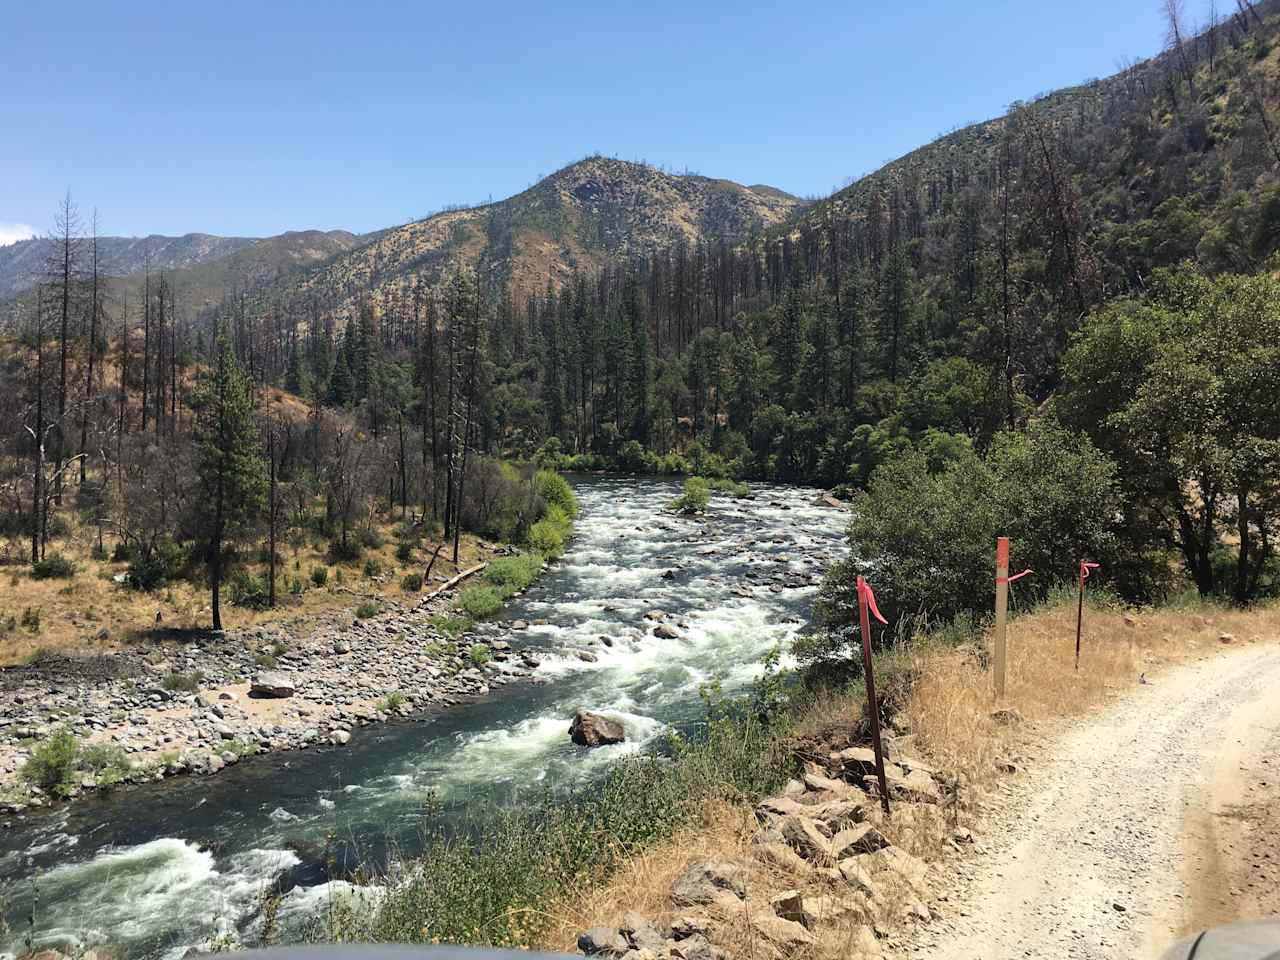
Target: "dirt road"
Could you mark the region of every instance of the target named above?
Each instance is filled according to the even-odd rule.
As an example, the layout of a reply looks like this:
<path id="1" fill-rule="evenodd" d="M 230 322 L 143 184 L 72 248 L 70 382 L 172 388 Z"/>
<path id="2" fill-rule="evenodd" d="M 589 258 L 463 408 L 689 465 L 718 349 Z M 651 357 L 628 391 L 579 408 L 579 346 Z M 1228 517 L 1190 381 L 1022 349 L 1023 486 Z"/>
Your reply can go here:
<path id="1" fill-rule="evenodd" d="M 939 885 L 950 888 L 942 919 L 923 928 L 912 944 L 914 955 L 951 960 L 1022 958 L 1155 958 L 1190 927 L 1280 910 L 1275 901 L 1280 851 L 1261 841 L 1280 821 L 1267 802 L 1280 778 L 1275 750 L 1280 741 L 1280 645 L 1245 645 L 1173 670 L 1137 687 L 1103 712 L 1079 722 L 1025 773 L 1012 778 L 999 820 L 988 832 L 985 849 L 956 865 Z M 1259 874 L 1271 883 L 1253 883 Z"/>

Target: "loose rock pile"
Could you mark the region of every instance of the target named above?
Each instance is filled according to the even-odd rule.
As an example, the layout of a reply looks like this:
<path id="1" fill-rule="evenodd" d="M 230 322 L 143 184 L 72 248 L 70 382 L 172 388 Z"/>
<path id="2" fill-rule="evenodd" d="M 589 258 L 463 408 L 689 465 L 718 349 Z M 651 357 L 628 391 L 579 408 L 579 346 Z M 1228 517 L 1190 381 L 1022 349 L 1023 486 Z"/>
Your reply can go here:
<path id="1" fill-rule="evenodd" d="M 217 633 L 180 646 L 157 649 L 148 659 L 127 651 L 97 660 L 113 660 L 115 668 L 85 673 L 82 660 L 59 658 L 0 673 L 0 797 L 38 742 L 65 724 L 83 740 L 117 745 L 135 766 L 129 780 L 150 780 L 183 773 L 213 774 L 248 753 L 346 744 L 357 726 L 454 704 L 530 675 L 538 660 L 480 632 L 450 640 L 428 623 L 423 612 L 397 606 L 382 616 L 366 620 L 337 617 Z M 20 813 L 25 807 L 42 805 L 48 799 L 36 789 L 28 798 L 0 800 L 0 813 Z M 198 691 L 166 689 L 166 679 L 178 675 L 198 679 Z M 478 642 L 489 648 L 490 660 L 478 667 L 468 652 Z M 394 708 L 385 698 L 398 691 Z"/>
<path id="2" fill-rule="evenodd" d="M 899 922 L 930 919 L 928 865 L 894 843 L 895 831 L 907 829 L 927 812 L 935 813 L 944 793 L 927 764 L 900 755 L 886 765 L 887 780 L 893 804 L 892 816 L 885 820 L 880 811 L 873 752 L 857 747 L 831 752 L 825 763 L 808 762 L 800 778 L 789 781 L 780 795 L 765 800 L 756 807 L 757 830 L 751 840 L 749 858 L 699 860 L 688 864 L 672 884 L 665 913 L 651 918 L 628 912 L 614 925 L 589 929 L 578 938 L 579 949 L 586 955 L 625 960 L 720 960 L 743 955 L 762 957 L 814 956 L 879 957 L 880 941 Z"/>

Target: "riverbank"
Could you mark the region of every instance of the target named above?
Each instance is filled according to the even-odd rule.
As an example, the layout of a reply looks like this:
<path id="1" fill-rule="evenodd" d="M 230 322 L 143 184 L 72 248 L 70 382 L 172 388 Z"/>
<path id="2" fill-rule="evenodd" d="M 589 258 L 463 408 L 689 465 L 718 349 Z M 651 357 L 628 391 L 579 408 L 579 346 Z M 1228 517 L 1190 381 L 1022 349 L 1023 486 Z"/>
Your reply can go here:
<path id="1" fill-rule="evenodd" d="M 790 740 L 795 777 L 774 800 L 707 803 L 701 821 L 626 860 L 603 882 L 580 883 L 541 910 L 556 921 L 527 945 L 538 949 L 620 955 L 641 945 L 656 957 L 801 955 L 816 958 L 902 956 L 952 947 L 957 957 L 994 938 L 981 905 L 994 899 L 1018 902 L 1029 881 L 1017 871 L 1047 861 L 1047 851 L 997 860 L 1012 834 L 1048 836 L 1053 852 L 1067 842 L 1059 835 L 1089 836 L 1079 852 L 1090 865 L 1097 862 L 1094 827 L 1111 829 L 1128 842 L 1148 829 L 1132 819 L 1089 821 L 1101 775 L 1080 777 L 1084 762 L 1055 761 L 1058 742 L 1068 742 L 1108 771 L 1127 770 L 1130 753 L 1096 750 L 1111 739 L 1076 727 L 1138 696 L 1157 698 L 1168 676 L 1193 675 L 1202 686 L 1222 653 L 1224 664 L 1272 658 L 1280 632 L 1280 607 L 1232 610 L 1210 605 L 1138 611 L 1090 610 L 1080 672 L 1071 671 L 1075 608 L 1063 602 L 1014 619 L 1009 627 L 1009 687 L 1004 699 L 993 698 L 983 656 L 989 637 L 958 648 L 922 641 L 882 657 L 880 671 L 898 680 L 910 677 L 886 730 L 893 804 L 888 817 L 878 809 L 868 750 L 848 749 L 864 708 L 858 691 L 816 704 L 798 718 Z M 1047 763 L 1058 763 L 1067 782 L 1085 798 L 1077 805 L 1089 822 L 1061 826 L 1059 802 L 1029 789 Z M 1137 928 L 1125 912 L 1142 912 L 1132 893 L 1108 910 L 1103 939 Z M 1166 740 L 1149 718 L 1142 748 L 1156 758 L 1183 733 Z M 1051 940 L 1006 923 L 1018 945 L 1041 948 Z M 1145 811 L 1153 802 L 1148 779 L 1124 800 Z M 709 876 L 733 894 L 708 888 L 704 899 L 689 900 L 689 888 Z M 1096 919 L 1100 901 L 1094 896 L 1079 910 Z M 1176 723 L 1198 717 L 1196 709 L 1182 709 Z M 1177 812 L 1180 795 L 1160 798 Z M 1222 688 L 1233 685 L 1229 671 L 1218 682 Z"/>
<path id="2" fill-rule="evenodd" d="M 213 633 L 162 632 L 146 651 L 121 650 L 81 657 L 50 653 L 0 674 L 0 813 L 16 814 L 90 790 L 190 773 L 209 775 L 256 753 L 301 749 L 318 744 L 345 746 L 356 727 L 391 719 L 403 719 L 487 694 L 492 688 L 528 678 L 538 663 L 532 656 L 517 657 L 491 624 L 469 624 L 453 611 L 464 582 L 423 602 L 383 601 L 379 614 L 362 618 L 355 603 L 350 610 Z M 98 776 L 87 770 L 57 796 L 23 780 L 19 771 L 49 738 L 65 729 L 83 746 L 99 748 Z M 480 547 L 491 559 L 514 554 L 510 547 Z"/>
<path id="3" fill-rule="evenodd" d="M 530 809 L 551 798 L 589 791 L 629 756 L 644 756 L 674 732 L 695 733 L 705 715 L 700 691 L 717 679 L 728 692 L 749 686 L 770 650 L 787 646 L 806 621 L 824 568 L 843 555 L 847 514 L 820 502 L 819 491 L 790 487 L 755 487 L 752 501 L 713 496 L 706 514 L 682 517 L 668 510 L 682 488 L 674 482 L 587 477 L 573 482 L 582 512 L 566 554 L 495 620 L 474 629 L 480 643 L 509 642 L 509 664 L 530 655 L 540 663 L 532 675 L 445 709 L 430 709 L 410 722 L 372 723 L 354 730 L 351 745 L 269 753 L 236 763 L 212 777 L 188 776 L 84 795 L 74 803 L 10 818 L 12 829 L 0 831 L 0 873 L 10 878 L 4 911 L 14 931 L 24 931 L 38 889 L 37 944 L 111 944 L 130 958 L 161 958 L 227 936 L 247 945 L 262 940 L 263 894 L 279 893 L 281 938 L 297 938 L 338 891 L 403 858 L 414 857 L 435 839 L 495 833 L 512 810 Z M 570 740 L 569 723 L 580 707 L 622 724 L 627 739 L 615 745 L 585 749 Z"/>

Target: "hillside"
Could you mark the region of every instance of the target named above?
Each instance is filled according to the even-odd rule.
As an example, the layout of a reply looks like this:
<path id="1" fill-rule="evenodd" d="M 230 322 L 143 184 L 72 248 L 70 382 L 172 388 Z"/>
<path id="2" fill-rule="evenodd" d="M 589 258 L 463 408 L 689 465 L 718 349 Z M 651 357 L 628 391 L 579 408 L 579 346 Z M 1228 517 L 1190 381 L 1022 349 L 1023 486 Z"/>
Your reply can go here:
<path id="1" fill-rule="evenodd" d="M 259 242 L 256 238 L 214 236 L 202 233 L 191 233 L 176 237 L 154 235 L 143 237 L 127 237 L 107 236 L 97 238 L 101 271 L 108 276 L 126 276 L 144 271 L 148 256 L 153 270 L 170 270 L 192 268 L 253 247 Z M 44 272 L 48 261 L 57 256 L 59 242 L 49 238 L 37 237 L 0 247 L 0 298 L 20 292 L 35 283 Z"/>
<path id="2" fill-rule="evenodd" d="M 733 182 L 699 176 L 670 174 L 647 165 L 592 156 L 560 170 L 512 198 L 480 207 L 448 211 L 383 232 L 373 241 L 309 273 L 289 279 L 267 295 L 314 295 L 337 310 L 350 310 L 356 299 L 367 293 L 377 302 L 420 278 L 431 283 L 456 266 L 480 263 L 495 285 L 506 285 L 517 301 L 546 289 L 548 277 L 562 283 L 574 270 L 593 271 L 613 257 L 647 256 L 681 243 L 716 242 L 741 243 L 768 228 L 784 222 L 800 207 L 800 200 L 767 185 L 746 187 Z"/>
<path id="3" fill-rule="evenodd" d="M 171 271 L 168 279 L 182 294 L 184 302 L 197 310 L 220 301 L 225 296 L 241 290 L 252 290 L 275 281 L 297 270 L 325 262 L 336 256 L 361 246 L 368 238 L 340 230 L 328 231 L 288 231 L 277 236 L 260 239 L 223 255 Z M 143 278 L 139 272 L 133 271 L 126 282 L 131 297 L 137 299 L 142 290 Z"/>

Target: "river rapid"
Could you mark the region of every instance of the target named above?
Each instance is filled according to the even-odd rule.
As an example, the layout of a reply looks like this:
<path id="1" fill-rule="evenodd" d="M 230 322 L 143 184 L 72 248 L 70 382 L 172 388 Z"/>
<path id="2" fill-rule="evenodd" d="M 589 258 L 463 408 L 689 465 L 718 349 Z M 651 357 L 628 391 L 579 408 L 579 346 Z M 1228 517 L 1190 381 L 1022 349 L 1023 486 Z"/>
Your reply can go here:
<path id="1" fill-rule="evenodd" d="M 286 933 L 299 931 L 335 897 L 361 895 L 343 880 L 330 878 L 330 865 L 383 864 L 395 854 L 414 854 L 426 832 L 465 820 L 473 825 L 523 798 L 587 786 L 618 758 L 648 749 L 670 728 L 688 729 L 700 716 L 699 687 L 717 678 L 731 692 L 759 675 L 761 658 L 776 644 L 788 642 L 806 623 L 823 568 L 842 553 L 846 513 L 819 503 L 815 490 L 752 484 L 753 500 L 714 497 L 706 517 L 682 518 L 663 511 L 680 490 L 679 483 L 646 479 L 582 478 L 573 481 L 582 509 L 568 554 L 504 614 L 530 622 L 528 630 L 493 633 L 539 655 L 535 682 L 498 687 L 489 697 L 410 722 L 359 728 L 350 745 L 252 758 L 209 778 L 189 777 L 96 794 L 52 811 L 31 814 L 0 835 L 0 906 L 10 930 L 0 927 L 0 957 L 19 954 L 27 945 L 114 944 L 125 957 L 175 958 L 217 936 L 253 941 L 265 892 L 284 889 L 279 919 Z M 593 709 L 625 723 L 627 743 L 589 750 L 571 744 L 566 730 L 576 707 Z M 657 638 L 643 614 L 662 609 L 680 636 Z"/>

